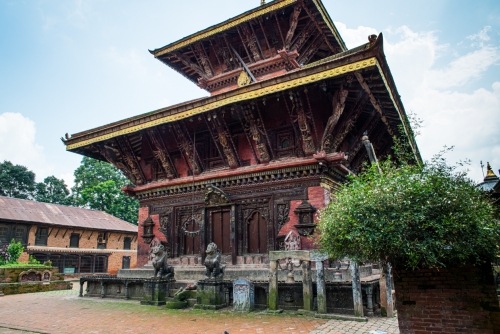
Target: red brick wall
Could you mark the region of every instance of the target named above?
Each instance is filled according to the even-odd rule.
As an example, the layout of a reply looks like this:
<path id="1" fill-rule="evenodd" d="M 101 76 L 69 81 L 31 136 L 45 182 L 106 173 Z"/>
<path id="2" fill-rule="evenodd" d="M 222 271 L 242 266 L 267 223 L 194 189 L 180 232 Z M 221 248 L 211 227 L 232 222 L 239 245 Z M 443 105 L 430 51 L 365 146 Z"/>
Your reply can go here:
<path id="1" fill-rule="evenodd" d="M 325 191 L 323 187 L 318 186 L 308 188 L 308 202 L 319 211 L 321 209 L 325 207 Z M 298 216 L 293 212 L 302 202 L 302 200 L 294 200 L 290 202 L 290 207 L 289 220 L 282 228 L 279 233 L 279 236 L 286 235 L 291 230 L 296 230 L 294 225 L 298 224 Z M 313 239 L 309 237 L 305 237 L 301 236 L 302 249 L 307 250 L 314 249 L 314 243 Z M 314 222 L 318 221 L 317 213 L 314 216 Z"/>
<path id="2" fill-rule="evenodd" d="M 142 224 L 147 218 L 149 214 L 149 207 L 140 207 L 138 215 L 138 235 L 137 258 L 137 267 L 141 267 L 148 263 L 149 245 L 145 243 L 142 237 L 144 230 Z"/>
<path id="3" fill-rule="evenodd" d="M 469 266 L 458 268 L 430 269 L 414 271 L 395 270 L 394 277 L 400 333 L 418 334 L 449 333 L 500 333 L 500 319 L 499 304 L 496 293 L 491 266 L 487 265 L 480 267 Z"/>

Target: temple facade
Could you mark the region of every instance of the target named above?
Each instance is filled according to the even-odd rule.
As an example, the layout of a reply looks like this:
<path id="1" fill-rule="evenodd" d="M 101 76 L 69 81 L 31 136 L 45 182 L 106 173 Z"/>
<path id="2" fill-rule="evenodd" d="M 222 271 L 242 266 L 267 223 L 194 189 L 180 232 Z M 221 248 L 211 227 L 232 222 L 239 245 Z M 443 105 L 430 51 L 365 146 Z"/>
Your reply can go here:
<path id="1" fill-rule="evenodd" d="M 208 244 L 214 242 L 222 252 L 223 260 L 229 266 L 267 266 L 268 251 L 285 249 L 285 237 L 293 235 L 294 245 L 304 250 L 315 249 L 314 238 L 318 212 L 328 204 L 338 187 L 348 175 L 358 173 L 369 158 L 360 138 L 368 136 L 379 158 L 391 155 L 394 135 L 406 138 L 416 160 L 421 160 L 399 95 L 384 54 L 382 34 L 368 36 L 367 44 L 348 50 L 320 0 L 275 0 L 221 23 L 150 52 L 156 58 L 208 92 L 211 96 L 168 107 L 69 136 L 63 139 L 68 151 L 109 162 L 122 171 L 132 183 L 124 191 L 140 201 L 139 220 L 138 267 L 149 262 L 151 245 L 163 244 L 169 252 L 169 262 L 176 266 L 200 266 Z"/>

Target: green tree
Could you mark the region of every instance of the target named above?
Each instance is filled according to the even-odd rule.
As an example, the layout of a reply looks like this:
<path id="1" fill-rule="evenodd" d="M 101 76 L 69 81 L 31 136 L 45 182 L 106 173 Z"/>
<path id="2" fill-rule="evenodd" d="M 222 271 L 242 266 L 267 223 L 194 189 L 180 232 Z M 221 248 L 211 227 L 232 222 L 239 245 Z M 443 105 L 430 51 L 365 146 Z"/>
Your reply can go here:
<path id="1" fill-rule="evenodd" d="M 401 163 L 397 165 L 389 160 L 381 163 L 382 174 L 375 166 L 367 167 L 366 172 L 356 177 L 352 177 L 338 192 L 334 201 L 321 213 L 319 243 L 334 258 L 348 257 L 359 262 L 369 262 L 388 261 L 397 268 L 413 269 L 439 267 L 469 263 L 478 264 L 484 261 L 490 261 L 498 256 L 499 249 L 497 243 L 500 238 L 500 228 L 490 199 L 467 177 L 465 172 L 458 172 L 455 166 L 448 166 L 441 154 L 422 166 Z"/>
<path id="2" fill-rule="evenodd" d="M 63 179 L 58 179 L 54 176 L 48 176 L 43 181 L 36 184 L 36 191 L 34 197 L 36 201 L 49 203 L 60 204 L 66 205 L 71 204 L 71 199 L 69 196 L 70 193 Z"/>
<path id="3" fill-rule="evenodd" d="M 110 164 L 92 158 L 84 157 L 81 162 L 81 164 L 75 171 L 75 185 L 72 189 L 73 201 L 74 205 L 104 211 L 126 221 L 136 224 L 138 212 L 139 204 L 137 200 L 124 194 L 120 189 L 129 183 L 128 179 L 122 174 L 122 172 Z"/>
<path id="4" fill-rule="evenodd" d="M 0 162 L 0 195 L 5 196 L 23 199 L 32 199 L 35 191 L 35 174 L 27 169 L 26 167 L 19 165 L 14 165 L 9 161 Z"/>

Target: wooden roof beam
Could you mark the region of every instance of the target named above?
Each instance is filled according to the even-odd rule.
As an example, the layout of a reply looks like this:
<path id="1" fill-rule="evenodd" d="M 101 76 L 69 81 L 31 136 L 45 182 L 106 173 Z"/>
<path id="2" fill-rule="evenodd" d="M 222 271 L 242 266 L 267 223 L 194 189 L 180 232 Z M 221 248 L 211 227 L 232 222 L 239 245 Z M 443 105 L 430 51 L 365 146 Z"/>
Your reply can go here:
<path id="1" fill-rule="evenodd" d="M 294 11 L 290 19 L 291 21 L 289 29 L 286 36 L 285 41 L 284 49 L 288 51 L 298 23 L 298 19 L 300 14 L 302 10 L 302 6 L 301 5 L 297 5 L 294 7 Z"/>
<path id="2" fill-rule="evenodd" d="M 330 43 L 322 28 L 321 28 L 319 24 L 313 15 L 304 3 L 303 2 L 303 7 L 306 12 L 310 18 L 314 23 L 317 28 L 317 29 L 323 37 L 331 51 L 335 54 L 337 51 Z"/>
<path id="3" fill-rule="evenodd" d="M 354 73 L 357 79 L 361 86 L 368 95 L 371 103 L 372 105 L 375 109 L 380 115 L 381 116 L 381 120 L 383 121 L 387 128 L 388 133 L 392 136 L 394 135 L 394 131 L 392 130 L 391 126 L 388 121 L 384 114 L 382 106 L 379 103 L 371 91 L 371 90 L 362 75 L 359 71 L 357 71 Z"/>

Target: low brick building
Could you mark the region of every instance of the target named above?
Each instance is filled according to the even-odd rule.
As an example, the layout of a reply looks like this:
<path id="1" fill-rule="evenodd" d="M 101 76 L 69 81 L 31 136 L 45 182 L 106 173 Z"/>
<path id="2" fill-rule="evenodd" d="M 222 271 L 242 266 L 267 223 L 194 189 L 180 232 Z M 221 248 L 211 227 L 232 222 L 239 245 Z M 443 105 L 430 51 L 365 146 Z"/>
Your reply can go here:
<path id="1" fill-rule="evenodd" d="M 13 239 L 22 243 L 26 250 L 21 256 L 20 261 L 26 262 L 31 255 L 41 262 L 51 260 L 54 267 L 58 267 L 61 273 L 72 274 L 106 273 L 115 274 L 120 268 L 132 268 L 136 266 L 137 260 L 137 226 L 124 221 L 102 211 L 24 200 L 0 196 L 0 246 L 9 242 Z"/>

